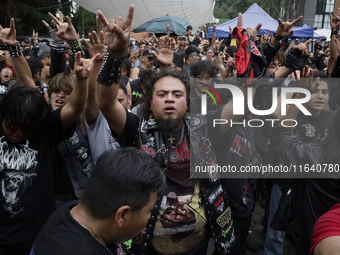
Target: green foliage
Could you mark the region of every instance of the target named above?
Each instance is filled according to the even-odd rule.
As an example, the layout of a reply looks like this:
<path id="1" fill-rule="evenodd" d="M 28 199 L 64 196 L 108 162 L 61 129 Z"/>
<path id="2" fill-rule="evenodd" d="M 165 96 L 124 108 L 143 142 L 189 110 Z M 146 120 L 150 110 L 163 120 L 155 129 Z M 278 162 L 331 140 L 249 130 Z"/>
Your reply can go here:
<path id="1" fill-rule="evenodd" d="M 88 37 L 87 35 L 94 30 L 96 30 L 96 15 L 93 13 L 85 9 L 83 9 L 84 37 Z M 81 8 L 79 7 L 73 16 L 72 21 L 73 24 L 79 34 L 82 35 L 82 25 Z"/>
<path id="2" fill-rule="evenodd" d="M 280 18 L 285 21 L 291 21 L 298 17 L 298 16 L 302 15 L 304 7 L 306 0 L 256 0 L 217 0 L 214 11 L 214 16 L 219 19 L 232 19 L 237 17 L 238 13 L 242 13 L 246 11 L 252 4 L 256 2 L 260 7 L 272 17 L 276 19 Z"/>
<path id="3" fill-rule="evenodd" d="M 17 35 L 25 35 L 31 37 L 32 35 L 32 31 L 35 30 L 39 32 L 39 36 L 49 36 L 49 34 L 42 22 L 43 19 L 50 23 L 50 19 L 48 15 L 47 16 L 48 12 L 55 14 L 59 6 L 58 0 L 0 0 L 0 24 L 4 27 L 9 27 L 10 20 L 13 16 L 15 19 Z"/>
<path id="4" fill-rule="evenodd" d="M 214 11 L 214 16 L 217 18 L 232 19 L 236 17 L 237 17 L 238 13 L 242 13 L 248 9 L 254 2 L 255 1 L 249 0 L 220 0 L 216 3 Z"/>

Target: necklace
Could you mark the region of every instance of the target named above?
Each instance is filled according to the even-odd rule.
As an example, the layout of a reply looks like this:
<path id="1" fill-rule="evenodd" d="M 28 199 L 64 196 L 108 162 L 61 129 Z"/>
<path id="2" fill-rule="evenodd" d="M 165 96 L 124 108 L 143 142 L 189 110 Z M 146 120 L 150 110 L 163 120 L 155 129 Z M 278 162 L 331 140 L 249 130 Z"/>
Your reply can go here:
<path id="1" fill-rule="evenodd" d="M 88 231 L 98 243 L 102 245 L 111 255 L 113 255 L 113 254 L 109 248 L 104 244 L 97 239 L 88 228 L 81 224 L 77 221 L 80 225 Z M 71 216 L 72 216 L 73 209 L 76 207 L 73 207 L 70 212 Z"/>
<path id="2" fill-rule="evenodd" d="M 183 123 L 182 128 L 181 135 L 179 140 L 175 146 L 174 144 L 174 146 L 170 144 L 171 149 L 170 156 L 170 161 L 174 163 L 177 162 L 178 156 L 177 150 L 176 150 L 180 145 L 183 142 L 185 130 L 184 124 Z M 175 139 L 173 138 L 171 134 L 169 139 L 168 139 L 170 143 Z"/>
<path id="3" fill-rule="evenodd" d="M 170 135 L 170 138 L 167 139 L 169 140 L 171 149 L 177 149 L 179 146 L 183 141 L 184 137 L 184 133 L 185 129 L 184 124 L 182 126 L 181 135 L 179 140 L 176 145 L 175 144 L 174 146 L 170 144 L 175 140 L 174 136 L 173 138 L 171 133 Z"/>

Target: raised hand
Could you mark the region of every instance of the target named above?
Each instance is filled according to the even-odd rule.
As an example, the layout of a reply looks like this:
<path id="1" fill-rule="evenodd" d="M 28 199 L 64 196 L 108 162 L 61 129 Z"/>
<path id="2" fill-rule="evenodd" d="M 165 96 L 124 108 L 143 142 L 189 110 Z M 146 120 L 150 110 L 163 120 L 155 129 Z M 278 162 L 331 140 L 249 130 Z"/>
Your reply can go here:
<path id="1" fill-rule="evenodd" d="M 294 45 L 293 48 L 294 49 L 301 51 L 301 54 L 304 55 L 309 55 L 308 49 L 308 45 L 311 41 L 312 43 L 312 39 L 307 40 L 306 42 L 298 44 L 299 45 Z"/>
<path id="2" fill-rule="evenodd" d="M 251 27 L 247 27 L 246 30 L 249 34 L 252 41 L 255 41 L 256 39 L 257 33 L 260 28 L 261 28 L 262 24 L 263 23 L 259 23 L 253 30 Z"/>
<path id="3" fill-rule="evenodd" d="M 48 30 L 50 34 L 53 41 L 57 43 L 64 43 L 64 40 L 57 35 L 58 30 L 56 28 L 54 20 L 52 20 L 51 25 L 51 26 L 44 20 L 42 20 L 42 22 Z M 61 14 L 62 16 L 61 11 L 59 17 L 62 17 Z"/>
<path id="4" fill-rule="evenodd" d="M 276 35 L 279 37 L 285 37 L 290 36 L 294 34 L 293 27 L 294 25 L 300 21 L 303 17 L 304 16 L 300 16 L 292 22 L 282 22 L 280 18 L 278 20 L 279 24 L 277 29 L 276 31 Z"/>
<path id="5" fill-rule="evenodd" d="M 268 35 L 263 33 L 263 31 L 261 31 L 260 45 L 261 43 L 262 47 L 264 45 L 269 41 L 271 33 L 273 32 L 271 30 Z"/>
<path id="6" fill-rule="evenodd" d="M 169 24 L 166 23 L 166 27 L 167 31 L 170 31 L 171 25 L 171 23 Z"/>
<path id="7" fill-rule="evenodd" d="M 229 24 L 229 28 L 231 34 L 232 31 L 232 28 Z"/>
<path id="8" fill-rule="evenodd" d="M 102 31 L 100 31 L 99 36 L 99 40 L 97 34 L 94 30 L 91 35 L 91 33 L 88 34 L 88 35 L 90 43 L 89 43 L 83 38 L 82 40 L 84 44 L 87 48 L 89 52 L 90 57 L 93 58 L 96 54 L 100 54 L 99 55 L 96 59 L 98 61 L 102 61 L 104 57 L 106 50 L 104 39 L 104 32 Z"/>
<path id="9" fill-rule="evenodd" d="M 16 38 L 16 34 L 14 18 L 11 18 L 10 23 L 10 28 L 3 28 L 0 24 L 0 38 L 3 43 L 9 46 L 15 46 L 17 42 Z"/>
<path id="10" fill-rule="evenodd" d="M 98 15 L 105 28 L 105 40 L 111 55 L 117 58 L 121 58 L 124 54 L 129 42 L 130 36 L 130 31 L 133 18 L 134 10 L 134 5 L 130 5 L 126 20 L 124 22 L 123 18 L 119 16 L 116 20 L 111 19 L 109 23 L 101 11 L 98 11 Z"/>
<path id="11" fill-rule="evenodd" d="M 148 32 L 147 31 L 144 35 L 144 39 L 147 44 L 149 44 L 151 39 Z"/>
<path id="12" fill-rule="evenodd" d="M 214 52 L 219 52 L 220 46 L 222 41 L 221 41 L 218 39 L 216 39 L 214 45 Z"/>
<path id="13" fill-rule="evenodd" d="M 304 88 L 309 90 L 312 94 L 314 92 L 316 88 L 320 85 L 320 80 L 319 76 L 314 82 L 313 79 L 313 71 L 311 67 L 305 66 L 300 73 L 300 77 L 296 79 L 296 83 L 298 87 Z"/>
<path id="14" fill-rule="evenodd" d="M 173 52 L 175 45 L 175 41 L 167 36 L 160 38 L 158 46 L 159 51 L 158 52 L 158 53 L 153 51 L 152 53 L 157 61 L 158 62 L 163 65 L 172 65 L 173 61 Z"/>
<path id="15" fill-rule="evenodd" d="M 333 30 L 337 30 L 339 28 L 340 24 L 340 8 L 338 8 L 337 14 L 336 16 L 332 16 L 332 13 L 330 13 L 330 21 L 331 29 Z"/>
<path id="16" fill-rule="evenodd" d="M 38 42 L 38 32 L 35 32 L 35 30 L 33 30 L 32 35 L 33 40 L 34 44 L 36 42 Z"/>
<path id="17" fill-rule="evenodd" d="M 227 66 L 229 66 L 233 67 L 235 64 L 235 58 L 233 58 L 229 56 L 227 62 Z"/>
<path id="18" fill-rule="evenodd" d="M 49 12 L 48 14 L 52 19 L 54 22 L 58 31 L 57 34 L 58 36 L 66 41 L 73 41 L 77 39 L 78 37 L 77 33 L 69 17 L 67 16 L 66 15 L 67 22 L 63 22 L 63 16 L 60 11 L 59 14 L 60 20 L 55 17 L 54 15 Z"/>
<path id="19" fill-rule="evenodd" d="M 76 76 L 79 79 L 88 79 L 91 74 L 93 69 L 94 63 L 96 61 L 100 54 L 98 52 L 93 58 L 89 59 L 85 59 L 81 58 L 81 53 L 79 52 L 77 52 L 77 54 L 75 58 L 75 64 L 74 68 Z"/>

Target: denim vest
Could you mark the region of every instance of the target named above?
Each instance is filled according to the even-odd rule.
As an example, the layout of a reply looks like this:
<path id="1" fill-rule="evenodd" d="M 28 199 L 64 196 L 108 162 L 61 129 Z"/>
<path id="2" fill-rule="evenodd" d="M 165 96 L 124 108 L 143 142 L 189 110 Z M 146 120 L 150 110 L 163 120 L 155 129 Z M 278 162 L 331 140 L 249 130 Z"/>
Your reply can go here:
<path id="1" fill-rule="evenodd" d="M 226 254 L 230 253 L 235 238 L 228 196 L 219 179 L 213 176 L 206 176 L 209 178 L 199 179 L 203 196 L 203 200 L 207 217 L 209 230 L 219 254 Z M 216 157 L 211 146 L 208 152 L 201 149 L 202 140 L 210 142 L 207 136 L 207 120 L 200 115 L 190 116 L 188 115 L 183 119 L 186 126 L 188 143 L 192 145 L 191 149 L 195 150 L 191 154 L 191 166 L 196 165 L 203 165 Z M 154 120 L 141 120 L 140 126 L 140 130 L 137 148 L 149 152 L 159 151 L 154 158 L 159 163 L 166 175 L 169 167 L 170 147 L 164 140 L 162 136 L 158 131 L 157 124 Z M 150 245 L 150 241 L 154 230 L 157 219 L 158 213 L 162 199 L 158 194 L 157 200 L 147 225 L 138 236 L 124 243 L 124 249 L 127 254 L 147 254 Z M 217 206 L 223 204 L 222 209 L 217 211 Z"/>
<path id="2" fill-rule="evenodd" d="M 87 137 L 85 136 L 80 128 L 80 125 L 77 123 L 74 134 L 69 138 L 58 144 L 57 147 L 64 160 L 71 181 L 74 189 L 75 195 L 80 198 L 94 167 L 91 154 L 90 147 Z"/>

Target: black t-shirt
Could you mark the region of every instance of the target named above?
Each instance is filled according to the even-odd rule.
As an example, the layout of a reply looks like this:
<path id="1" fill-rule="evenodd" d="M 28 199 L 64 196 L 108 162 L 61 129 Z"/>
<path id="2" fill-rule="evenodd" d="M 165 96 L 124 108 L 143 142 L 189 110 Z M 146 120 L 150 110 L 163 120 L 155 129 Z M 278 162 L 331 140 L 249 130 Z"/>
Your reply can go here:
<path id="1" fill-rule="evenodd" d="M 5 135 L 1 124 L 0 127 L 0 183 L 1 187 L 0 198 L 0 245 L 11 245 L 35 239 L 40 229 L 54 210 L 53 174 L 52 173 L 52 148 L 58 143 L 66 138 L 66 134 L 71 135 L 74 130 L 70 128 L 65 131 L 61 122 L 60 109 L 52 112 L 51 124 L 47 128 L 37 131 L 22 142 L 17 144 L 11 142 Z"/>
<path id="2" fill-rule="evenodd" d="M 141 86 L 141 82 L 140 79 L 136 79 L 130 82 L 131 92 L 132 93 L 131 97 L 132 101 L 132 105 L 133 107 L 135 106 L 142 100 L 143 96 L 143 91 Z"/>
<path id="3" fill-rule="evenodd" d="M 4 98 L 8 91 L 8 84 L 3 84 L 0 80 L 0 102 L 1 102 L 3 98 Z"/>
<path id="4" fill-rule="evenodd" d="M 173 62 L 174 63 L 176 67 L 181 67 L 181 69 L 184 63 L 184 60 L 186 56 L 186 55 L 181 48 L 177 51 L 179 52 L 174 53 L 174 57 Z"/>
<path id="5" fill-rule="evenodd" d="M 293 134 L 302 139 L 306 143 L 317 143 L 319 144 L 327 140 L 329 135 L 328 133 L 328 129 L 335 112 L 327 110 L 322 110 L 317 117 L 307 116 L 300 111 L 296 119 L 298 124 L 293 130 Z"/>
<path id="6" fill-rule="evenodd" d="M 88 230 L 83 227 L 71 216 L 70 211 L 78 202 L 71 202 L 61 207 L 52 214 L 39 233 L 32 247 L 31 255 L 59 255 L 94 254 L 102 255 L 105 254 L 124 254 L 120 245 L 105 245 L 106 247 L 97 241 Z"/>

